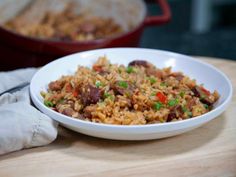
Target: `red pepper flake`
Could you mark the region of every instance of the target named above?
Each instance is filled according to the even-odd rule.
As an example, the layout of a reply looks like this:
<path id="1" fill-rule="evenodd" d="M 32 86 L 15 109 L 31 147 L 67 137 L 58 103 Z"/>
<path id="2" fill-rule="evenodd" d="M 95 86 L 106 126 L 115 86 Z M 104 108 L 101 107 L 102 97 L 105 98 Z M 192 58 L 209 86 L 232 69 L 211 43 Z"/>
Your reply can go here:
<path id="1" fill-rule="evenodd" d="M 159 92 L 158 93 L 157 91 L 156 96 L 159 100 L 160 102 L 164 104 L 165 102 L 166 104 L 167 98 L 163 93 Z"/>

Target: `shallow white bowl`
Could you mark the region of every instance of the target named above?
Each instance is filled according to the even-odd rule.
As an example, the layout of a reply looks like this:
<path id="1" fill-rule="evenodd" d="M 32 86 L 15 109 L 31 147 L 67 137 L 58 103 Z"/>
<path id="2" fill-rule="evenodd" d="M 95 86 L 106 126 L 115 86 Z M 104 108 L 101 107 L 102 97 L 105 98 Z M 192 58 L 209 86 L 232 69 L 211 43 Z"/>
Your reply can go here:
<path id="1" fill-rule="evenodd" d="M 41 68 L 34 76 L 31 81 L 30 90 L 31 97 L 36 107 L 44 113 L 60 123 L 64 126 L 74 131 L 97 137 L 121 140 L 140 140 L 157 139 L 177 135 L 189 131 L 206 123 L 215 118 L 223 112 L 229 104 L 232 97 L 232 93 L 233 91 L 231 83 L 224 73 L 223 73 L 216 68 L 208 64 L 195 60 L 191 57 L 170 52 L 149 49 L 131 48 L 113 48 L 109 49 L 104 49 L 88 51 L 67 56 L 52 62 Z M 72 74 L 76 71 L 78 65 L 91 66 L 99 56 L 104 56 L 105 54 L 112 63 L 127 64 L 131 61 L 137 59 L 141 59 L 146 60 L 154 64 L 160 68 L 171 66 L 174 71 L 181 71 L 192 78 L 196 79 L 199 84 L 204 82 L 204 86 L 211 91 L 217 90 L 220 95 L 220 99 L 215 105 L 214 109 L 208 113 L 191 119 L 175 122 L 145 125 L 127 126 L 102 124 L 89 122 L 72 118 L 51 110 L 43 104 L 43 99 L 40 94 L 41 90 L 45 91 L 49 82 L 57 79 L 63 75 Z"/>

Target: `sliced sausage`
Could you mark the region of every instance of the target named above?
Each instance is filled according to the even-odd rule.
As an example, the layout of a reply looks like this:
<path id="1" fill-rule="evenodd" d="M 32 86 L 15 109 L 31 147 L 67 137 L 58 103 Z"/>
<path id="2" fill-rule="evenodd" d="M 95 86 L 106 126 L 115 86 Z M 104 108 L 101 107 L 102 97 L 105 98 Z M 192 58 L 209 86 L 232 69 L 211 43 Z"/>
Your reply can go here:
<path id="1" fill-rule="evenodd" d="M 199 88 L 198 87 L 194 87 L 191 89 L 194 95 L 194 96 L 199 97 L 201 97 L 201 92 Z"/>
<path id="2" fill-rule="evenodd" d="M 69 108 L 65 108 L 62 110 L 62 114 L 69 116 L 72 116 L 75 112 L 73 109 L 68 107 Z"/>
<path id="3" fill-rule="evenodd" d="M 149 65 L 147 61 L 143 60 L 135 60 L 131 62 L 127 65 L 130 66 L 142 66 L 146 68 L 147 67 L 149 67 Z"/>
<path id="4" fill-rule="evenodd" d="M 208 106 L 212 106 L 214 102 L 214 100 L 213 102 L 210 98 L 209 100 L 209 97 L 204 93 L 203 92 L 199 86 L 197 86 L 193 88 L 192 91 L 196 97 L 199 97 L 201 102 L 208 105 Z"/>
<path id="5" fill-rule="evenodd" d="M 52 91 L 58 91 L 62 89 L 63 85 L 64 84 L 60 81 L 52 81 L 54 82 L 50 82 L 49 85 L 49 89 Z"/>
<path id="6" fill-rule="evenodd" d="M 180 72 L 174 72 L 176 73 L 172 73 L 171 76 L 175 77 L 176 80 L 181 81 L 184 77 L 184 75 Z"/>
<path id="7" fill-rule="evenodd" d="M 81 95 L 81 100 L 84 105 L 96 104 L 99 100 L 101 97 L 102 96 L 101 91 L 100 89 L 95 87 L 91 85 L 87 85 L 83 87 L 82 87 L 80 91 Z"/>
<path id="8" fill-rule="evenodd" d="M 168 115 L 167 122 L 170 122 L 177 117 L 175 113 L 174 112 L 170 112 Z"/>
<path id="9" fill-rule="evenodd" d="M 201 101 L 201 102 L 209 106 L 212 106 L 214 102 L 208 98 L 206 97 L 199 100 Z"/>

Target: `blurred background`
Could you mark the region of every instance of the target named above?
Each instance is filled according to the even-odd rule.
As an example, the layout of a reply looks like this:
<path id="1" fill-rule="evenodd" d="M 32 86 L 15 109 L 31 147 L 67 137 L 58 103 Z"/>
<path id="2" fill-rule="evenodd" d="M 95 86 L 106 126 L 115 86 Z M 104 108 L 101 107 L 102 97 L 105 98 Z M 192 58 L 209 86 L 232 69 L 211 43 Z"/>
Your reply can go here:
<path id="1" fill-rule="evenodd" d="M 140 0 L 93 0 L 20 0 L 0 0 L 0 23 L 5 24 L 7 18 L 12 19 L 15 23 L 10 31 L 0 27 L 0 57 L 1 61 L 0 70 L 12 70 L 17 68 L 41 66 L 53 60 L 72 53 L 99 48 L 116 47 L 132 47 L 137 46 L 171 51 L 184 54 L 198 56 L 205 56 L 236 60 L 236 0 L 145 0 L 149 14 L 153 16 L 162 14 L 161 5 L 164 4 L 162 9 L 168 9 L 168 2 L 172 14 L 171 19 L 168 23 L 160 22 L 150 22 L 151 27 L 147 27 L 147 19 L 145 19 L 146 9 L 145 4 Z M 75 25 L 70 21 L 72 15 L 76 18 L 84 18 L 76 14 L 68 14 L 73 10 L 69 9 L 64 11 L 60 16 L 47 14 L 61 4 L 68 4 L 72 1 L 77 1 L 78 5 L 75 9 L 81 13 L 85 8 L 90 9 L 90 14 L 100 17 L 105 14 L 105 17 L 109 17 L 107 23 L 105 19 L 100 32 L 105 31 L 110 28 L 112 36 L 115 28 L 119 33 L 119 25 L 111 27 L 114 21 L 125 24 L 127 29 L 132 26 L 134 28 L 125 31 L 119 35 L 110 38 L 105 36 L 99 41 L 93 41 L 96 39 L 91 37 L 100 29 L 95 25 L 97 20 L 90 22 L 84 20 L 84 24 L 80 26 Z M 38 31 L 44 35 L 51 33 L 51 37 L 44 37 L 43 40 L 38 40 L 37 36 L 32 35 L 29 29 L 29 36 L 23 36 L 15 30 L 18 26 L 25 33 L 27 25 L 34 31 Z M 57 28 L 67 25 L 66 32 L 71 33 L 72 37 L 64 34 L 56 29 L 53 28 L 56 27 L 47 23 L 53 24 L 57 24 Z M 41 18 L 47 20 L 46 26 L 41 24 L 40 16 L 46 16 Z M 91 38 L 85 42 L 78 39 L 82 34 L 83 40 L 86 36 Z M 39 25 L 34 26 L 35 20 Z M 71 30 L 74 26 L 75 31 Z M 167 17 L 164 21 L 168 21 Z"/>
<path id="2" fill-rule="evenodd" d="M 141 47 L 153 48 L 172 51 L 190 55 L 203 56 L 207 56 L 223 58 L 234 60 L 236 60 L 236 0 L 168 0 L 172 13 L 172 20 L 166 25 L 145 29 L 141 42 Z M 149 11 L 153 14 L 161 10 L 154 4 L 148 4 Z"/>

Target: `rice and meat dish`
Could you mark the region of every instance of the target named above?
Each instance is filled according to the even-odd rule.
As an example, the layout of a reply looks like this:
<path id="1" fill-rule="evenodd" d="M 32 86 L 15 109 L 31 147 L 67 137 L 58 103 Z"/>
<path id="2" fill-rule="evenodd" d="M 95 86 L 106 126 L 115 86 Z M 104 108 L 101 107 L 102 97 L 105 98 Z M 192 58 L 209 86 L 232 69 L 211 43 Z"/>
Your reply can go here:
<path id="1" fill-rule="evenodd" d="M 172 72 L 170 67 L 159 69 L 149 62 L 142 60 L 135 60 L 129 63 L 127 67 L 123 65 L 111 64 L 106 57 L 100 57 L 91 68 L 80 66 L 74 75 L 64 76 L 57 80 L 49 83 L 47 92 L 40 92 L 44 99 L 44 104 L 54 110 L 65 115 L 78 119 L 100 123 L 122 125 L 139 125 L 177 121 L 199 116 L 208 112 L 213 108 L 213 104 L 218 100 L 219 96 L 217 90 L 212 93 L 201 85 L 196 84 L 196 80 L 192 79 L 180 72 Z"/>
<path id="2" fill-rule="evenodd" d="M 5 23 L 4 25 L 7 29 L 12 30 L 16 32 L 26 36 L 35 37 L 43 39 L 49 39 L 65 41 L 87 41 L 92 40 L 112 37 L 120 34 L 124 32 L 121 26 L 116 23 L 113 19 L 109 18 L 100 17 L 92 16 L 88 17 L 88 15 L 84 14 L 75 14 L 73 11 L 73 4 L 69 4 L 62 12 L 58 13 L 49 12 L 45 13 L 41 19 L 38 23 L 25 23 L 21 18 L 21 16 L 17 16 L 17 17 Z"/>

